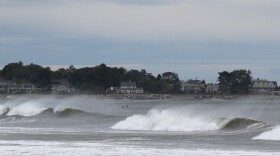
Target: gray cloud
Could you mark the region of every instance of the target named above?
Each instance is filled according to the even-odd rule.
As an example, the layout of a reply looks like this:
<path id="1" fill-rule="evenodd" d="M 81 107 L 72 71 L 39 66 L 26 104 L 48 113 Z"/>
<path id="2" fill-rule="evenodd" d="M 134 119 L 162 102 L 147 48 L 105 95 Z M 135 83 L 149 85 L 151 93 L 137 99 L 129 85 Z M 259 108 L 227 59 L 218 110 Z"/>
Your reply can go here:
<path id="1" fill-rule="evenodd" d="M 240 1 L 225 4 L 216 0 L 214 4 L 205 3 L 184 3 L 168 5 L 118 5 L 110 3 L 99 4 L 69 3 L 64 2 L 60 4 L 27 6 L 2 7 L 0 11 L 0 22 L 13 26 L 18 26 L 18 29 L 35 30 L 46 32 L 83 37 L 96 37 L 120 40 L 144 40 L 193 39 L 204 39 L 248 41 L 263 40 L 273 41 L 274 40 L 279 40 L 280 26 L 279 16 L 275 15 L 275 12 L 266 12 L 267 8 L 278 6 L 278 3 L 272 4 L 261 3 L 256 5 L 248 6 L 248 4 Z M 260 4 L 268 6 L 260 9 Z"/>
<path id="2" fill-rule="evenodd" d="M 0 0 L 0 5 L 5 6 L 20 6 L 37 5 L 56 4 L 61 4 L 74 3 L 87 4 L 106 3 L 110 3 L 124 5 L 165 5 L 177 3 L 182 3 L 187 1 L 183 0 L 47 0 L 49 1 L 41 0 Z"/>
<path id="3" fill-rule="evenodd" d="M 280 39 L 280 0 L 237 0 L 233 1 L 215 0 L 211 1 L 201 0 L 146 0 L 140 1 L 118 0 L 30 0 L 0 0 L 0 52 L 1 56 L 0 61 L 2 65 L 11 62 L 21 60 L 28 63 L 67 65 L 74 64 L 98 64 L 103 62 L 114 65 L 119 64 L 140 68 L 146 68 L 150 71 L 157 73 L 167 70 L 178 72 L 184 78 L 192 78 L 197 77 L 214 80 L 219 70 L 230 70 L 236 68 L 250 68 L 256 75 L 265 77 L 268 75 L 280 81 L 280 76 L 272 73 L 280 67 L 279 43 Z"/>

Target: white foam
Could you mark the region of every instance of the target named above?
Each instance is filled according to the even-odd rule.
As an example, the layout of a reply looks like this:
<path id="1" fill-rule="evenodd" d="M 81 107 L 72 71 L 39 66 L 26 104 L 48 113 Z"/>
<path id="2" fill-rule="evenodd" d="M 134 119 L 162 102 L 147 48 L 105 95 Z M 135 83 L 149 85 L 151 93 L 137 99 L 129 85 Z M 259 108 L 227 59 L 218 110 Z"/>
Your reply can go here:
<path id="1" fill-rule="evenodd" d="M 35 102 L 27 102 L 13 107 L 9 109 L 11 110 L 6 114 L 9 116 L 17 115 L 24 116 L 33 116 L 41 113 L 47 109 L 47 108 L 42 106 L 39 104 Z"/>
<path id="2" fill-rule="evenodd" d="M 224 124 L 217 120 L 214 120 L 210 118 L 202 117 L 192 117 L 188 116 L 188 114 L 172 110 L 167 110 L 169 109 L 162 110 L 152 109 L 145 115 L 134 115 L 130 117 L 128 117 L 124 120 L 117 123 L 110 128 L 124 130 L 140 130 L 163 131 L 183 131 L 187 132 L 192 131 L 202 131 L 217 130 L 221 128 Z"/>
<path id="3" fill-rule="evenodd" d="M 280 126 L 277 126 L 271 130 L 264 132 L 257 136 L 252 139 L 255 140 L 280 140 Z"/>
<path id="4" fill-rule="evenodd" d="M 9 111 L 9 107 L 6 105 L 0 105 L 0 115 L 1 115 L 8 112 Z"/>
<path id="5" fill-rule="evenodd" d="M 0 141 L 1 156 L 33 156 L 42 155 L 63 156 L 67 156 L 71 155 L 75 156 L 77 155 L 90 156 L 94 155 L 117 156 L 121 156 L 125 155 L 134 156 L 150 155 L 157 156 L 171 156 L 169 155 L 184 156 L 188 155 L 191 156 L 241 156 L 239 155 L 248 156 L 272 156 L 279 155 L 280 153 L 272 152 L 245 151 L 228 151 L 222 150 L 192 149 L 176 149 L 154 148 L 149 148 L 137 146 L 121 145 L 112 144 L 108 143 L 84 142 L 69 142 L 47 141 L 31 141 Z"/>

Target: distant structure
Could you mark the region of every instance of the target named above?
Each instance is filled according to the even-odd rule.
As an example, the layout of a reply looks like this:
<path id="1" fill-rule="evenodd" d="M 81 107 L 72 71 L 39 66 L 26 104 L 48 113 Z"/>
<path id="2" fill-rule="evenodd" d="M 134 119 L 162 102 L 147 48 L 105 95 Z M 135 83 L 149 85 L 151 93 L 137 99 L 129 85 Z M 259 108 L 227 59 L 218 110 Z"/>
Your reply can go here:
<path id="1" fill-rule="evenodd" d="M 107 89 L 106 88 L 106 93 L 109 94 L 120 94 L 121 92 L 121 91 L 120 87 L 111 87 Z"/>
<path id="2" fill-rule="evenodd" d="M 8 92 L 8 88 L 14 85 L 16 85 L 16 82 L 14 81 L 4 80 L 0 80 L 0 92 L 3 93 L 7 93 Z"/>
<path id="3" fill-rule="evenodd" d="M 217 84 L 216 84 L 210 83 L 212 84 L 207 84 L 205 89 L 205 93 L 208 94 L 220 94 L 221 93 L 220 86 Z"/>
<path id="4" fill-rule="evenodd" d="M 273 91 L 277 90 L 278 86 L 277 87 L 277 82 L 275 81 L 269 81 L 265 79 L 261 79 L 257 78 L 259 79 L 253 80 L 251 84 L 252 84 L 251 88 L 253 91 L 254 92 L 260 92 Z"/>
<path id="5" fill-rule="evenodd" d="M 111 87 L 106 90 L 106 93 L 109 94 L 120 94 L 118 93 L 125 94 L 140 94 L 144 93 L 144 92 L 143 88 L 138 88 L 136 84 L 136 82 L 132 82 L 128 81 L 130 82 L 121 82 L 120 87 Z"/>
<path id="6" fill-rule="evenodd" d="M 41 92 L 42 89 L 41 88 L 37 88 L 35 85 L 28 83 L 30 84 L 26 83 L 24 84 L 16 84 L 8 87 L 8 92 L 6 93 L 37 93 Z"/>
<path id="7" fill-rule="evenodd" d="M 137 88 L 136 82 L 121 82 L 120 87 L 121 89 L 121 93 L 127 94 L 134 93 L 139 94 L 144 93 L 143 88 Z"/>
<path id="8" fill-rule="evenodd" d="M 69 80 L 64 79 L 61 79 L 59 80 L 54 81 L 53 85 L 52 83 L 52 93 L 55 94 L 67 94 L 74 93 L 75 89 L 74 87 L 71 87 L 68 81 Z"/>
<path id="9" fill-rule="evenodd" d="M 187 94 L 204 94 L 205 92 L 205 90 L 206 86 L 204 81 L 199 80 L 195 79 L 197 80 L 189 79 L 191 80 L 181 82 L 181 85 L 182 89 L 181 87 L 182 92 L 186 93 Z"/>
<path id="10" fill-rule="evenodd" d="M 10 93 L 14 94 L 17 93 L 38 93 L 42 91 L 42 89 L 41 88 L 37 88 L 34 84 L 28 83 L 19 83 L 21 84 L 14 82 L 16 81 L 4 80 L 0 80 L 0 92 L 3 93 Z"/>

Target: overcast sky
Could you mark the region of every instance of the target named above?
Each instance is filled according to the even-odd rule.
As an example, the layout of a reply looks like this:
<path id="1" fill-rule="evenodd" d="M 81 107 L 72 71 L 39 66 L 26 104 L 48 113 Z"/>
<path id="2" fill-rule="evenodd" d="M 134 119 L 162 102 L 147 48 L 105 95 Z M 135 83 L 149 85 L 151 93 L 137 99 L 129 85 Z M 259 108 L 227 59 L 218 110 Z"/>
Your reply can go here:
<path id="1" fill-rule="evenodd" d="M 73 65 L 77 67 L 97 65 L 103 63 L 111 66 L 124 67 L 130 69 L 145 69 L 155 75 L 167 71 L 177 72 L 182 80 L 197 78 L 204 79 L 208 82 L 216 82 L 218 72 L 226 70 L 230 71 L 236 69 L 250 69 L 255 77 L 264 78 L 280 82 L 280 0 L 275 0 L 0 0 L 0 67 L 8 63 L 22 61 L 26 64 L 34 63 L 55 68 Z"/>

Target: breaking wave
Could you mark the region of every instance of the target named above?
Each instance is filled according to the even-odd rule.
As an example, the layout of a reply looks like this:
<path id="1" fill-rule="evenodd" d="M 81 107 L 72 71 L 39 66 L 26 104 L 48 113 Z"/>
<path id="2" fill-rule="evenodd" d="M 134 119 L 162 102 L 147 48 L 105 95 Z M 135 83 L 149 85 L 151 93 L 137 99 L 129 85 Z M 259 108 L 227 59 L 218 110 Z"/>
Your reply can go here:
<path id="1" fill-rule="evenodd" d="M 280 140 L 280 126 L 277 126 L 272 129 L 268 131 L 266 131 L 257 136 L 252 139 L 255 140 L 276 140 L 274 141 Z"/>
<path id="2" fill-rule="evenodd" d="M 222 127 L 220 128 L 225 129 L 238 129 L 249 128 L 249 129 L 254 126 L 261 124 L 265 124 L 265 123 L 258 121 L 250 119 L 244 118 L 234 118 L 230 119 L 224 119 L 229 121 Z"/>
<path id="3" fill-rule="evenodd" d="M 169 110 L 168 109 L 162 110 L 152 109 L 145 115 L 135 115 L 128 117 L 124 120 L 117 123 L 111 127 L 112 129 L 127 130 L 133 130 L 156 131 L 181 131 L 185 132 L 200 131 L 226 130 L 231 129 L 229 130 L 240 129 L 249 129 L 253 126 L 261 122 L 249 119 L 243 118 L 213 118 L 197 116 L 192 116 L 185 114 L 179 113 L 175 111 Z"/>
<path id="4" fill-rule="evenodd" d="M 30 103 L 24 103 L 26 104 L 22 104 L 11 108 L 9 106 L 8 108 L 8 112 L 5 114 L 8 116 L 14 116 L 16 115 L 29 117 L 27 116 L 33 116 L 41 113 L 48 109 L 49 108 L 39 106 L 39 105 L 34 104 Z"/>
<path id="5" fill-rule="evenodd" d="M 37 117 L 43 118 L 52 116 L 55 117 L 63 117 L 80 114 L 79 117 L 85 116 L 86 115 L 90 115 L 98 117 L 110 117 L 111 110 L 108 110 L 108 108 L 112 109 L 111 105 L 112 101 L 108 100 L 101 101 L 93 97 L 81 96 L 75 97 L 77 96 L 66 98 L 62 97 L 44 96 L 30 96 L 32 97 L 24 96 L 20 96 L 13 98 L 9 98 L 6 100 L 1 101 L 0 108 L 0 118 L 2 119 L 6 117 L 15 117 L 13 116 L 30 118 Z"/>
<path id="6" fill-rule="evenodd" d="M 11 107 L 3 105 L 0 105 L 0 115 L 5 116 L 19 116 L 28 117 L 40 115 L 53 115 L 53 114 L 63 117 L 69 116 L 77 114 L 91 114 L 89 113 L 78 109 L 72 108 L 66 108 L 58 110 L 56 110 L 53 108 L 41 107 L 37 105 L 27 104 L 23 104 L 15 107 Z"/>

